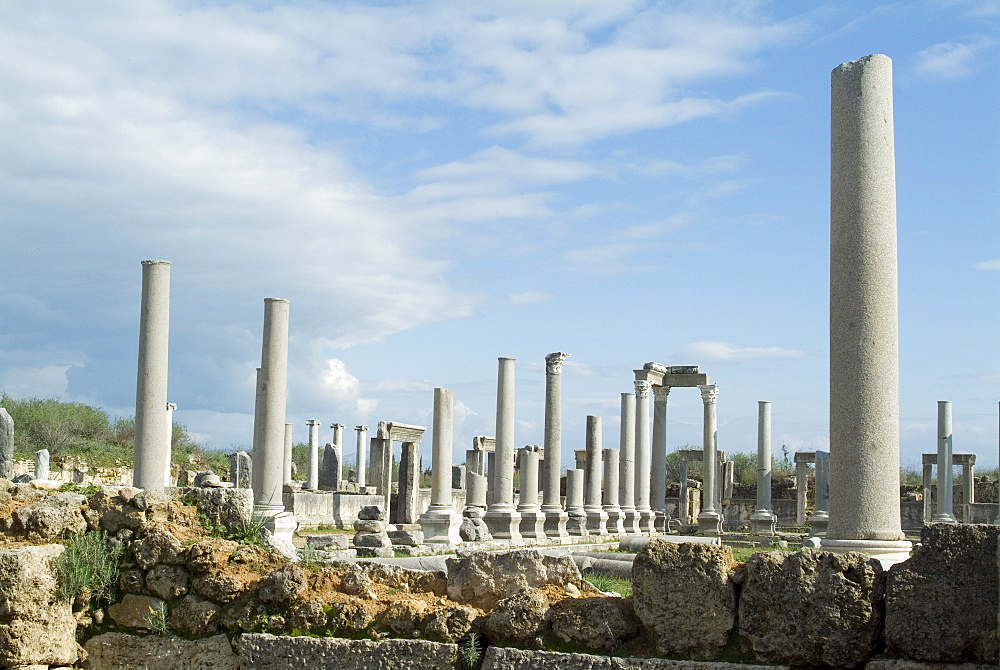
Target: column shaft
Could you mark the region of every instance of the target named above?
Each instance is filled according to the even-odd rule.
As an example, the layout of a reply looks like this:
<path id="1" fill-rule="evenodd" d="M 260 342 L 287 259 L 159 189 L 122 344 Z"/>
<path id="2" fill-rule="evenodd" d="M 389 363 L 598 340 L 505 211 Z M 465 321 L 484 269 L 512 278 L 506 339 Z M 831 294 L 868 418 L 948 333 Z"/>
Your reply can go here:
<path id="1" fill-rule="evenodd" d="M 308 464 L 309 468 L 305 488 L 312 491 L 318 490 L 319 486 L 319 430 L 320 422 L 317 420 L 311 420 L 306 422 L 308 429 L 308 453 L 309 457 Z"/>
<path id="2" fill-rule="evenodd" d="M 292 458 L 293 436 L 293 424 L 286 422 L 283 443 L 283 485 L 292 484 Z M 253 471 L 253 467 L 251 464 L 251 474 Z"/>
<path id="3" fill-rule="evenodd" d="M 451 490 L 451 476 L 453 437 L 453 394 L 451 390 L 435 387 L 433 399 L 432 452 L 431 507 L 452 509 Z"/>
<path id="4" fill-rule="evenodd" d="M 716 407 L 718 390 L 716 385 L 705 385 L 699 387 L 702 395 L 703 403 L 703 481 L 702 508 L 698 516 L 698 521 L 701 531 L 706 534 L 721 534 L 721 526 L 722 520 L 720 512 L 716 507 L 717 489 L 717 418 Z"/>
<path id="5" fill-rule="evenodd" d="M 651 480 L 651 465 L 650 404 L 651 382 L 644 380 L 634 381 L 636 393 L 635 461 L 636 484 L 635 491 L 636 509 L 639 515 L 640 531 L 646 533 L 655 532 L 654 523 L 654 514 L 650 504 Z"/>
<path id="6" fill-rule="evenodd" d="M 491 476 L 495 490 L 485 517 L 486 522 L 493 537 L 497 539 L 520 539 L 519 525 L 520 517 L 513 504 L 514 464 L 515 397 L 515 360 L 510 358 L 499 357 L 496 420 L 496 430 L 495 475 Z"/>
<path id="7" fill-rule="evenodd" d="M 776 518 L 772 511 L 772 501 L 771 434 L 771 403 L 767 401 L 758 401 L 757 466 L 756 488 L 757 486 L 756 508 L 751 517 L 751 525 L 753 532 L 760 534 L 773 534 L 776 529 Z"/>
<path id="8" fill-rule="evenodd" d="M 366 486 L 366 451 L 365 446 L 366 434 L 368 430 L 368 426 L 359 425 L 354 428 L 357 432 L 356 451 L 356 474 L 357 484 L 359 488 Z"/>
<path id="9" fill-rule="evenodd" d="M 265 304 L 261 370 L 263 415 L 260 427 L 260 437 L 262 441 L 261 458 L 254 466 L 260 465 L 259 489 L 255 491 L 255 508 L 266 513 L 282 512 L 284 508 L 282 497 L 283 481 L 284 430 L 287 394 L 287 377 L 289 302 L 283 299 L 267 298 Z"/>
<path id="10" fill-rule="evenodd" d="M 952 467 L 953 459 L 952 416 L 952 403 L 948 401 L 939 401 L 937 405 L 937 511 L 932 518 L 932 522 L 943 523 L 957 523 L 954 516 Z M 969 482 L 963 482 L 967 488 Z"/>
<path id="11" fill-rule="evenodd" d="M 668 395 L 670 391 L 670 386 L 656 386 L 653 388 L 654 398 L 651 469 L 651 506 L 656 515 L 655 527 L 657 531 L 666 532 L 669 515 L 666 505 L 667 477 L 666 472 L 667 439 L 666 416 Z"/>
<path id="12" fill-rule="evenodd" d="M 166 441 L 164 412 L 167 404 L 169 323 L 170 261 L 142 261 L 142 277 L 135 422 L 134 486 L 149 490 L 162 490 L 164 486 L 164 473 L 169 461 L 169 454 L 163 449 Z"/>
<path id="13" fill-rule="evenodd" d="M 631 393 L 621 393 L 621 402 L 620 433 L 619 493 L 625 533 L 639 533 L 639 519 L 636 513 L 635 496 L 635 422 L 636 410 L 635 395 Z"/>
<path id="14" fill-rule="evenodd" d="M 623 524 L 619 502 L 619 449 L 603 449 L 604 476 L 603 507 L 608 516 L 607 529 L 609 533 L 617 534 L 622 532 Z"/>
<path id="15" fill-rule="evenodd" d="M 546 375 L 543 454 L 543 499 L 541 510 L 545 515 L 544 532 L 547 537 L 567 537 L 566 523 L 568 517 L 561 504 L 560 487 L 560 475 L 562 458 L 561 435 L 561 374 L 564 360 L 570 356 L 559 351 L 546 355 Z"/>

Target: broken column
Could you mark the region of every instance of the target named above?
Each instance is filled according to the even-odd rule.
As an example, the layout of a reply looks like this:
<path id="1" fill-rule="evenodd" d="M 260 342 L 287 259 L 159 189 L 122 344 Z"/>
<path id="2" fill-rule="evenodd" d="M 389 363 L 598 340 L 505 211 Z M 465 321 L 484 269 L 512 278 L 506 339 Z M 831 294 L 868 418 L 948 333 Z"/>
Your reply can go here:
<path id="1" fill-rule="evenodd" d="M 518 451 L 520 494 L 517 510 L 521 517 L 519 529 L 522 538 L 545 538 L 544 527 L 546 516 L 540 509 L 538 499 L 539 495 L 538 486 L 539 455 L 537 446 L 526 446 Z"/>
<path id="2" fill-rule="evenodd" d="M 650 394 L 652 386 L 648 380 L 635 380 L 636 415 L 635 434 L 635 464 L 636 478 L 635 489 L 636 511 L 639 518 L 639 528 L 642 533 L 655 533 L 654 522 L 655 516 L 650 504 L 651 464 L 650 417 Z"/>
<path id="3" fill-rule="evenodd" d="M 670 519 L 666 506 L 667 477 L 666 472 L 666 417 L 667 401 L 670 390 L 669 386 L 653 386 L 654 401 L 651 468 L 650 504 L 655 515 L 654 527 L 657 532 L 668 532 L 667 523 Z"/>
<path id="4" fill-rule="evenodd" d="M 937 411 L 937 510 L 932 519 L 934 523 L 957 523 L 953 513 L 953 488 L 952 465 L 953 461 L 952 418 L 952 403 L 948 401 L 939 401 Z M 965 488 L 975 485 L 971 482 L 963 477 Z"/>
<path id="5" fill-rule="evenodd" d="M 401 524 L 414 524 L 418 522 L 419 481 L 421 471 L 419 449 L 419 442 L 402 442 L 399 466 L 399 475 L 394 523 Z"/>
<path id="6" fill-rule="evenodd" d="M 718 393 L 717 385 L 699 385 L 703 401 L 703 481 L 702 508 L 698 516 L 699 532 L 706 535 L 722 535 L 722 517 L 716 506 L 716 500 L 718 496 L 716 479 L 717 461 L 717 422 L 716 405 Z"/>
<path id="7" fill-rule="evenodd" d="M 369 426 L 359 425 L 354 428 L 357 432 L 356 451 L 356 478 L 359 489 L 366 486 L 366 453 L 365 448 L 366 434 Z"/>
<path id="8" fill-rule="evenodd" d="M 343 455 L 343 434 L 344 424 L 334 423 L 329 426 L 333 429 L 333 441 L 325 446 L 319 480 L 319 486 L 320 490 L 336 491 L 340 489 Z"/>
<path id="9" fill-rule="evenodd" d="M 14 420 L 5 408 L 0 407 L 0 478 L 9 479 L 13 479 L 14 429 Z"/>
<path id="10" fill-rule="evenodd" d="M 34 457 L 34 480 L 48 480 L 49 476 L 50 460 L 50 455 L 47 449 L 36 450 Z"/>
<path id="11" fill-rule="evenodd" d="M 293 423 L 285 423 L 283 446 L 283 485 L 289 485 L 292 483 L 292 461 L 293 433 Z"/>
<path id="12" fill-rule="evenodd" d="M 164 473 L 169 464 L 169 455 L 164 448 L 166 442 L 164 413 L 167 403 L 169 329 L 170 261 L 147 260 L 142 262 L 142 280 L 135 417 L 134 486 L 151 491 L 164 489 Z"/>
<path id="13" fill-rule="evenodd" d="M 230 480 L 234 488 L 246 489 L 251 487 L 251 459 L 247 452 L 240 451 L 230 454 Z"/>
<path id="14" fill-rule="evenodd" d="M 554 352 L 546 356 L 546 375 L 544 425 L 544 475 L 542 512 L 546 515 L 544 530 L 547 538 L 567 537 L 566 523 L 568 517 L 561 504 L 560 487 L 560 473 L 562 457 L 561 448 L 561 374 L 563 361 L 571 355 L 560 352 Z"/>
<path id="15" fill-rule="evenodd" d="M 810 534 L 814 536 L 821 536 L 826 533 L 829 521 L 829 452 L 816 451 L 815 456 L 815 495 L 814 512 L 809 518 Z"/>
<path id="16" fill-rule="evenodd" d="M 587 416 L 586 431 L 587 462 L 586 467 L 584 510 L 587 518 L 587 528 L 590 535 L 606 535 L 607 531 L 608 514 L 604 510 L 602 504 L 602 435 L 601 416 Z"/>
<path id="17" fill-rule="evenodd" d="M 426 542 L 456 544 L 462 541 L 459 532 L 461 525 L 461 518 L 455 513 L 452 501 L 451 473 L 453 442 L 453 394 L 451 390 L 435 387 L 433 398 L 431 489 L 431 502 L 426 512 L 420 516 L 419 522 Z"/>
<path id="18" fill-rule="evenodd" d="M 886 566 L 907 559 L 911 547 L 901 530 L 899 490 L 899 415 L 896 221 L 891 60 L 883 55 L 872 55 L 837 67 L 832 73 L 831 122 L 830 403 L 830 522 L 822 549 L 837 552 L 860 551 L 880 560 Z"/>
<path id="19" fill-rule="evenodd" d="M 750 518 L 752 532 L 758 535 L 773 535 L 776 531 L 776 517 L 772 512 L 771 427 L 771 401 L 758 401 L 757 464 L 756 489 L 756 508 Z"/>
<path id="20" fill-rule="evenodd" d="M 496 429 L 495 474 L 491 473 L 492 483 L 495 490 L 484 518 L 492 536 L 496 539 L 520 540 L 520 516 L 513 505 L 515 402 L 515 360 L 511 358 L 499 357 L 496 415 Z"/>
<path id="21" fill-rule="evenodd" d="M 165 415 L 166 438 L 165 447 L 166 451 L 165 468 L 164 474 L 165 478 L 164 483 L 165 487 L 173 487 L 175 480 L 172 476 L 171 467 L 172 441 L 173 433 L 173 413 L 177 408 L 177 403 L 167 403 Z"/>
<path id="22" fill-rule="evenodd" d="M 305 423 L 308 427 L 308 473 L 305 488 L 312 491 L 318 490 L 319 486 L 319 430 L 320 422 L 317 420 L 310 420 Z"/>
<path id="23" fill-rule="evenodd" d="M 619 480 L 619 499 L 623 522 L 623 533 L 639 533 L 639 517 L 636 511 L 635 502 L 635 395 L 631 393 L 621 393 Z"/>
<path id="24" fill-rule="evenodd" d="M 623 530 L 623 519 L 619 502 L 619 449 L 603 449 L 603 455 L 604 473 L 603 508 L 608 517 L 606 528 L 609 533 L 620 534 Z"/>
<path id="25" fill-rule="evenodd" d="M 566 509 L 568 518 L 567 525 L 567 530 L 570 536 L 587 536 L 587 516 L 584 506 L 584 491 L 585 471 L 581 469 L 568 469 L 566 476 Z"/>

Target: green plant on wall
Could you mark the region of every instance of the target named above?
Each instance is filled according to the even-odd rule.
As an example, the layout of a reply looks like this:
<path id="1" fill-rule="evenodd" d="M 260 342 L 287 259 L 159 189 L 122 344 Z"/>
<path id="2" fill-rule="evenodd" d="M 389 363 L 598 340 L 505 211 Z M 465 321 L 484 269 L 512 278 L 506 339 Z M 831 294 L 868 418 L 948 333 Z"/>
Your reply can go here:
<path id="1" fill-rule="evenodd" d="M 56 571 L 58 582 L 58 595 L 63 600 L 70 600 L 80 595 L 88 595 L 95 600 L 107 600 L 117 580 L 124 548 L 122 544 L 117 542 L 109 542 L 105 531 L 99 531 L 75 534 L 69 539 L 65 549 L 56 560 Z"/>

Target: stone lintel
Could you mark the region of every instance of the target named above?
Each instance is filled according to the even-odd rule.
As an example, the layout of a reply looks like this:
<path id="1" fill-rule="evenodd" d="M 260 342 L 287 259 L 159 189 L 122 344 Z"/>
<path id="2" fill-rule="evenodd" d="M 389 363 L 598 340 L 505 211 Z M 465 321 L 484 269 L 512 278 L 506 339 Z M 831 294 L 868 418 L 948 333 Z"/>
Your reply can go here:
<path id="1" fill-rule="evenodd" d="M 676 387 L 697 387 L 711 384 L 709 374 L 678 372 L 672 372 L 673 368 L 693 369 L 697 370 L 697 366 L 659 366 L 664 369 L 650 369 L 646 368 L 634 371 L 636 381 L 649 381 L 653 386 Z"/>
<path id="2" fill-rule="evenodd" d="M 386 439 L 393 441 L 419 443 L 426 428 L 424 427 L 394 422 L 380 421 L 378 424 L 377 437 L 381 439 Z"/>
<path id="3" fill-rule="evenodd" d="M 816 451 L 798 451 L 794 453 L 793 462 L 797 464 L 800 463 L 816 463 Z"/>
<path id="4" fill-rule="evenodd" d="M 702 449 L 687 449 L 683 450 L 678 450 L 678 452 L 682 461 L 699 461 L 703 459 L 704 453 Z"/>
<path id="5" fill-rule="evenodd" d="M 496 441 L 494 437 L 480 436 L 473 437 L 473 450 L 480 451 L 495 452 L 496 446 Z"/>
<path id="6" fill-rule="evenodd" d="M 976 455 L 971 453 L 952 453 L 952 461 L 953 465 L 959 465 L 964 466 L 968 465 L 975 466 Z M 922 453 L 922 465 L 937 465 L 937 453 Z"/>

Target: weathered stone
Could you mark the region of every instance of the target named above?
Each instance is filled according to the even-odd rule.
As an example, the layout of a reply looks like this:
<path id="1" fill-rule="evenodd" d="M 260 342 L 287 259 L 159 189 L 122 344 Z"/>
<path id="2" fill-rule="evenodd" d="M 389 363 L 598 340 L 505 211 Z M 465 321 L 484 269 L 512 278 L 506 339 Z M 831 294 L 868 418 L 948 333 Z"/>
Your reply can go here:
<path id="1" fill-rule="evenodd" d="M 170 625 L 173 630 L 185 635 L 198 636 L 214 634 L 219 631 L 221 614 L 221 608 L 216 604 L 189 594 L 181 603 L 174 608 L 170 615 Z"/>
<path id="2" fill-rule="evenodd" d="M 484 631 L 492 643 L 512 643 L 523 645 L 532 642 L 547 626 L 548 602 L 544 595 L 532 588 L 524 588 L 516 593 L 498 601 L 495 607 L 485 620 Z"/>
<path id="3" fill-rule="evenodd" d="M 836 554 L 805 549 L 798 552 L 757 552 L 747 561 L 739 606 L 740 633 L 746 646 L 760 662 L 851 667 L 861 664 L 874 650 L 881 627 L 881 603 L 884 591 L 884 575 L 879 561 L 858 553 Z"/>
<path id="4" fill-rule="evenodd" d="M 76 623 L 70 602 L 58 599 L 54 562 L 66 547 L 58 544 L 21 547 L 0 550 L 0 666 L 7 667 L 22 665 L 71 665 L 77 660 Z"/>
<path id="5" fill-rule="evenodd" d="M 632 600 L 614 597 L 600 597 L 596 598 L 566 598 L 554 604 L 549 612 L 552 630 L 555 635 L 565 642 L 598 652 L 611 652 L 625 642 L 637 636 L 641 628 L 641 624 L 634 611 Z"/>
<path id="6" fill-rule="evenodd" d="M 350 537 L 345 534 L 324 534 L 322 535 L 310 535 L 306 536 L 306 547 L 313 549 L 322 551 L 341 550 L 349 549 L 350 545 Z"/>
<path id="7" fill-rule="evenodd" d="M 439 609 L 428 615 L 424 629 L 424 634 L 427 639 L 438 642 L 455 643 L 467 638 L 478 615 L 477 609 L 460 605 L 453 605 L 447 608 Z"/>
<path id="8" fill-rule="evenodd" d="M 358 533 L 381 533 L 386 531 L 387 526 L 384 521 L 376 520 L 364 520 L 358 519 L 353 524 L 353 529 Z"/>
<path id="9" fill-rule="evenodd" d="M 251 488 L 252 465 L 251 456 L 246 452 L 240 451 L 230 454 L 230 480 L 235 488 Z"/>
<path id="10" fill-rule="evenodd" d="M 120 602 L 110 605 L 107 610 L 110 617 L 120 625 L 128 628 L 151 629 L 151 621 L 157 611 L 167 606 L 163 601 L 155 597 L 127 594 Z"/>
<path id="11" fill-rule="evenodd" d="M 372 547 L 391 548 L 392 544 L 387 533 L 383 531 L 380 533 L 359 533 L 354 536 L 353 543 L 355 547 Z"/>
<path id="12" fill-rule="evenodd" d="M 288 565 L 266 576 L 260 580 L 258 591 L 258 597 L 262 602 L 273 605 L 289 606 L 294 599 L 308 587 L 308 578 L 305 572 L 301 567 L 294 565 Z"/>
<path id="13" fill-rule="evenodd" d="M 199 640 L 190 641 L 171 636 L 139 636 L 122 633 L 106 633 L 92 638 L 85 643 L 84 647 L 89 656 L 86 666 L 92 670 L 116 670 L 122 668 L 154 668 L 158 670 L 236 670 L 238 659 L 225 635 L 219 635 Z"/>
<path id="14" fill-rule="evenodd" d="M 238 648 L 242 667 L 272 670 L 301 670 L 305 668 L 329 667 L 331 659 L 336 659 L 336 667 L 340 670 L 437 670 L 456 667 L 457 659 L 457 646 L 421 640 L 349 640 L 334 638 L 284 637 L 260 634 L 246 634 L 239 637 Z"/>
<path id="15" fill-rule="evenodd" d="M 88 527 L 81 509 L 86 502 L 86 497 L 76 493 L 66 492 L 45 497 L 20 509 L 14 511 L 12 516 L 14 521 L 13 531 L 42 539 L 66 538 L 73 534 L 84 532 Z"/>
<path id="16" fill-rule="evenodd" d="M 717 659 L 727 642 L 735 621 L 735 589 L 728 575 L 734 564 L 729 547 L 690 543 L 678 544 L 652 539 L 638 553 L 633 563 L 633 600 L 636 613 L 660 654 L 706 660 Z"/>
<path id="17" fill-rule="evenodd" d="M 0 478 L 9 479 L 13 476 L 14 433 L 14 420 L 5 408 L 0 407 Z"/>
<path id="18" fill-rule="evenodd" d="M 118 586 L 124 594 L 146 595 L 145 581 L 146 573 L 142 570 L 134 568 L 124 568 L 119 572 L 118 581 Z"/>
<path id="19" fill-rule="evenodd" d="M 657 658 L 624 658 L 583 654 L 526 650 L 509 647 L 489 646 L 483 655 L 482 670 L 739 670 L 791 670 L 786 666 L 770 666 L 717 662 L 705 662 L 661 659 Z M 972 670 L 955 668 L 954 670 Z"/>
<path id="20" fill-rule="evenodd" d="M 248 488 L 214 488 L 188 487 L 181 491 L 181 497 L 194 502 L 199 512 L 215 524 L 222 525 L 228 528 L 235 528 L 246 519 L 251 517 L 253 506 L 252 491 Z"/>
<path id="21" fill-rule="evenodd" d="M 222 481 L 219 475 L 213 473 L 205 476 L 200 480 L 200 486 L 206 488 L 218 488 L 222 487 Z"/>
<path id="22" fill-rule="evenodd" d="M 158 564 L 173 565 L 184 565 L 187 560 L 187 553 L 180 540 L 162 525 L 157 524 L 150 527 L 140 539 L 133 542 L 132 549 L 137 563 L 140 568 L 147 570 Z"/>
<path id="23" fill-rule="evenodd" d="M 348 601 L 344 602 L 334 603 L 328 617 L 331 630 L 343 637 L 353 637 L 365 632 L 373 622 L 373 618 L 366 608 L 359 601 Z"/>
<path id="24" fill-rule="evenodd" d="M 358 519 L 363 520 L 369 520 L 386 521 L 386 514 L 383 507 L 376 505 L 367 505 L 360 508 L 358 515 Z"/>
<path id="25" fill-rule="evenodd" d="M 145 585 L 149 592 L 158 597 L 165 600 L 172 600 L 186 595 L 188 591 L 188 573 L 183 567 L 167 565 L 156 565 L 146 574 Z M 134 593 L 141 593 L 138 591 L 127 591 Z"/>
<path id="26" fill-rule="evenodd" d="M 447 591 L 447 582 L 441 573 L 418 570 L 413 570 L 392 565 L 387 565 L 376 563 L 357 563 L 350 566 L 347 570 L 344 578 L 353 575 L 362 575 L 373 582 L 395 589 L 406 592 L 412 592 L 433 593 L 439 596 L 445 595 Z"/>
<path id="27" fill-rule="evenodd" d="M 198 487 L 202 487 L 207 477 L 213 477 L 217 476 L 211 469 L 206 471 L 201 471 L 197 472 L 194 478 L 194 486 Z"/>
<path id="28" fill-rule="evenodd" d="M 562 586 L 572 584 L 578 588 L 582 587 L 582 578 L 573 560 L 568 556 L 553 556 L 543 555 L 535 550 L 513 550 L 504 552 L 477 552 L 465 558 L 450 558 L 446 560 L 448 576 L 448 595 L 452 600 L 486 610 L 492 609 L 500 599 L 514 594 L 526 587 L 538 588 L 551 584 Z"/>
<path id="29" fill-rule="evenodd" d="M 923 527 L 920 542 L 909 560 L 892 566 L 887 575 L 886 598 L 885 642 L 889 653 L 926 661 L 976 661 L 990 663 L 998 662 L 997 618 L 998 606 L 998 541 L 1000 526 L 963 524 L 931 524 Z"/>
<path id="30" fill-rule="evenodd" d="M 394 530 L 392 531 L 387 531 L 388 536 L 392 544 L 413 547 L 424 544 L 424 533 L 419 530 Z"/>
<path id="31" fill-rule="evenodd" d="M 469 517 L 467 516 L 462 518 L 461 524 L 459 530 L 460 537 L 463 541 L 470 542 L 486 541 L 492 539 L 486 524 L 480 517 Z"/>
<path id="32" fill-rule="evenodd" d="M 392 630 L 398 635 L 410 637 L 419 637 L 422 633 L 422 623 L 427 605 L 423 600 L 397 600 L 390 603 L 388 607 L 380 613 L 376 619 L 377 623 Z"/>

